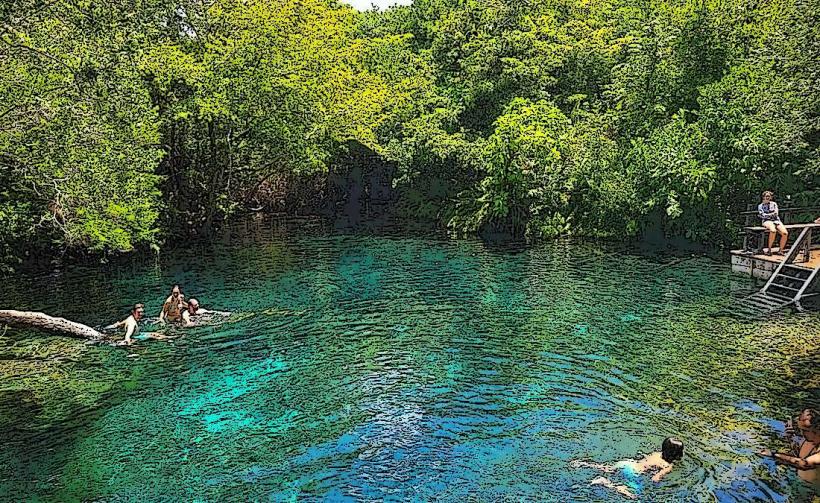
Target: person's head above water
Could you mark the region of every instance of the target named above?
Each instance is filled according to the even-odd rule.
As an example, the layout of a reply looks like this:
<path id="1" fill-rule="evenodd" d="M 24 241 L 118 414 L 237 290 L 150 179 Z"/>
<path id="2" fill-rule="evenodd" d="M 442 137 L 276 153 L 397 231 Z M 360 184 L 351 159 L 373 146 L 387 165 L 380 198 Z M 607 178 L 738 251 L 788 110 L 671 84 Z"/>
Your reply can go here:
<path id="1" fill-rule="evenodd" d="M 796 426 L 805 433 L 807 430 L 816 434 L 820 434 L 820 411 L 813 408 L 804 408 L 801 412 L 797 419 Z"/>
<path id="2" fill-rule="evenodd" d="M 671 463 L 681 459 L 683 455 L 684 447 L 683 443 L 676 439 L 670 437 L 665 439 L 662 444 L 661 455 L 666 462 Z"/>
<path id="3" fill-rule="evenodd" d="M 180 288 L 178 284 L 174 284 L 172 288 L 172 292 L 171 293 L 173 297 L 179 297 L 181 293 L 181 292 Z"/>
<path id="4" fill-rule="evenodd" d="M 135 319 L 139 319 L 143 316 L 144 312 L 144 305 L 141 303 L 136 303 L 133 308 L 131 312 Z"/>
<path id="5" fill-rule="evenodd" d="M 191 314 L 195 314 L 198 309 L 199 305 L 198 300 L 194 298 L 190 298 L 188 302 L 188 310 Z"/>

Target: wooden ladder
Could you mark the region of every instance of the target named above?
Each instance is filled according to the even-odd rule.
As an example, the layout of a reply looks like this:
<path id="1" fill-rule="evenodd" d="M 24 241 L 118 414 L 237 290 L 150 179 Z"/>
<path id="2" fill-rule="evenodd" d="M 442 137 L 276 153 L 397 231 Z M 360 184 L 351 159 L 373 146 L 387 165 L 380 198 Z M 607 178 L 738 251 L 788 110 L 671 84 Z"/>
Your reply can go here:
<path id="1" fill-rule="evenodd" d="M 812 228 L 808 227 L 803 229 L 794 244 L 761 290 L 743 300 L 757 308 L 771 312 L 793 304 L 801 311 L 800 300 L 813 294 L 806 293 L 819 273 L 817 268 L 802 267 L 793 263 L 798 254 L 802 252 L 808 257 L 811 249 Z"/>

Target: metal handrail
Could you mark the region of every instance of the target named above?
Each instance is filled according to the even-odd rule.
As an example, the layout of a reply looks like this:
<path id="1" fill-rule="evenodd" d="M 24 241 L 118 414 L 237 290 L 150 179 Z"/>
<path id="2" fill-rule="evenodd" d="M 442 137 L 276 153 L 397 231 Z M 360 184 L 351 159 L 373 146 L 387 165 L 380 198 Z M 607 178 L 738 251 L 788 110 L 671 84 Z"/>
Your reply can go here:
<path id="1" fill-rule="evenodd" d="M 820 207 L 810 206 L 805 207 L 793 207 L 779 208 L 779 214 L 784 224 L 794 224 L 792 217 L 809 214 L 808 221 L 803 223 L 809 223 L 814 220 L 817 216 L 820 216 Z M 744 226 L 748 226 L 751 222 L 757 218 L 758 214 L 757 209 L 745 211 L 739 213 L 739 217 L 744 220 Z"/>
<path id="2" fill-rule="evenodd" d="M 778 207 L 780 213 L 788 213 L 801 212 L 820 211 L 820 206 L 814 206 L 812 207 L 788 207 L 782 208 Z M 755 210 L 749 210 L 738 213 L 741 215 L 757 215 L 759 211 Z"/>
<path id="3" fill-rule="evenodd" d="M 768 294 L 768 290 L 785 265 L 793 263 L 793 261 L 798 252 L 803 241 L 810 232 L 810 226 L 802 229 L 801 233 L 791 248 L 772 275 L 769 278 L 767 282 L 761 291 Z"/>

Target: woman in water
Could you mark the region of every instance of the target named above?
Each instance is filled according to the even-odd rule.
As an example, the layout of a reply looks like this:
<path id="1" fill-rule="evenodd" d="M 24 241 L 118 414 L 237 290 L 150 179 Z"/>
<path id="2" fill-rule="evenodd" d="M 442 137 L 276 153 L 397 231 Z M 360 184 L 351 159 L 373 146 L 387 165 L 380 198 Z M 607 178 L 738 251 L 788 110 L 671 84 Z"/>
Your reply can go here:
<path id="1" fill-rule="evenodd" d="M 820 411 L 808 407 L 802 411 L 795 421 L 789 420 L 786 425 L 786 436 L 793 444 L 791 453 L 781 453 L 768 450 L 761 451 L 757 454 L 764 457 L 771 457 L 776 463 L 790 466 L 796 468 L 799 477 L 803 480 L 816 486 L 820 486 Z M 802 441 L 794 443 L 795 430 L 799 430 Z"/>
<path id="2" fill-rule="evenodd" d="M 662 442 L 661 451 L 652 453 L 639 460 L 626 459 L 611 465 L 607 465 L 576 460 L 571 462 L 570 466 L 577 468 L 593 468 L 609 474 L 619 472 L 624 483 L 617 484 L 605 477 L 599 477 L 591 481 L 590 485 L 602 485 L 619 493 L 631 499 L 635 499 L 642 491 L 642 475 L 653 474 L 651 480 L 657 483 L 666 475 L 672 471 L 674 462 L 682 458 L 684 447 L 683 443 L 673 438 L 667 438 Z"/>

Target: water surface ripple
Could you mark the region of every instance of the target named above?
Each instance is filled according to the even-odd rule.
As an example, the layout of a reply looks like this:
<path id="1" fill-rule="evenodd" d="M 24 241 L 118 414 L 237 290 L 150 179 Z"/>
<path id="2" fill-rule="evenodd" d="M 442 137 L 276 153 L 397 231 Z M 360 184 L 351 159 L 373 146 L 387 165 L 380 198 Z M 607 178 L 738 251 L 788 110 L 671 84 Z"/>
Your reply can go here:
<path id="1" fill-rule="evenodd" d="M 662 484 L 647 488 L 646 501 L 795 501 L 807 494 L 792 473 L 753 456 L 755 449 L 783 446 L 778 436 L 779 421 L 817 397 L 818 314 L 780 314 L 768 320 L 744 320 L 722 314 L 735 298 L 756 288 L 751 280 L 729 274 L 729 264 L 703 257 L 673 257 L 620 247 L 567 242 L 525 247 L 404 236 L 339 234 L 272 224 L 254 224 L 248 229 L 233 230 L 218 245 L 175 251 L 156 262 L 67 271 L 9 280 L 0 294 L 0 306 L 47 311 L 96 325 L 108 324 L 140 300 L 154 316 L 173 282 L 207 307 L 235 311 L 225 322 L 172 332 L 181 336 L 170 343 L 145 342 L 128 349 L 84 345 L 80 342 L 10 330 L 0 338 L 0 495 L 4 500 L 95 501 L 468 501 L 613 501 L 614 495 L 587 483 L 598 474 L 569 468 L 568 461 L 579 458 L 608 462 L 657 449 L 664 436 L 677 436 L 687 445 L 684 461 Z"/>

